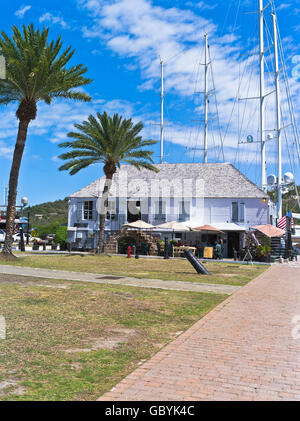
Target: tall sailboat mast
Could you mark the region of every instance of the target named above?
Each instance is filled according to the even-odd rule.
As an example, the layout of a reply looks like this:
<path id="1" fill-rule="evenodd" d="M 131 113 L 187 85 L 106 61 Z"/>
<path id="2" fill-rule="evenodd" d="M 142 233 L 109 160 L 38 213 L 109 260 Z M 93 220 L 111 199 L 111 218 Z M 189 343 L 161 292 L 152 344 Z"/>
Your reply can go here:
<path id="1" fill-rule="evenodd" d="M 264 39 L 264 11 L 263 0 L 259 0 L 259 46 L 260 68 L 260 132 L 261 154 L 261 187 L 265 192 L 267 187 L 266 178 L 266 169 L 265 136 L 265 81 L 265 62 Z"/>
<path id="2" fill-rule="evenodd" d="M 208 65 L 209 67 L 208 58 L 208 34 L 204 34 L 205 40 L 205 60 L 204 67 L 205 65 L 204 86 L 204 163 L 207 163 L 208 147 L 208 106 L 209 98 L 208 100 L 209 95 L 208 86 Z"/>
<path id="3" fill-rule="evenodd" d="M 277 141 L 278 167 L 278 175 L 277 186 L 278 192 L 277 213 L 277 217 L 280 218 L 282 217 L 282 144 L 281 121 L 281 103 L 280 90 L 279 77 L 280 69 L 279 71 L 278 48 L 277 25 L 277 18 L 275 12 L 272 13 L 273 29 L 274 53 L 275 74 L 274 72 L 275 79 L 276 101 L 276 119 Z"/>
<path id="4" fill-rule="evenodd" d="M 161 165 L 163 163 L 164 147 L 164 63 L 162 59 L 160 59 L 161 71 L 161 114 L 160 133 L 160 161 Z"/>

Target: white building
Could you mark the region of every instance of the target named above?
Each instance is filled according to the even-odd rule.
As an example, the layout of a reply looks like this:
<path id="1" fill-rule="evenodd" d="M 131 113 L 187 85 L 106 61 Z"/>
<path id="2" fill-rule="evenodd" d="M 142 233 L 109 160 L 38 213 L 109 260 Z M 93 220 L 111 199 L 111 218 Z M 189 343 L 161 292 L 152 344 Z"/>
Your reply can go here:
<path id="1" fill-rule="evenodd" d="M 124 223 L 140 219 L 154 225 L 169 221 L 175 221 L 184 222 L 194 227 L 206 224 L 210 224 L 224 232 L 224 256 L 232 256 L 233 248 L 242 248 L 243 234 L 251 226 L 273 223 L 274 207 L 267 194 L 258 187 L 232 165 L 228 163 L 210 163 L 206 164 L 194 163 L 192 164 L 163 164 L 157 165 L 158 173 L 143 169 L 140 171 L 130 165 L 125 165 L 114 175 L 109 200 L 109 209 L 106 216 L 106 225 L 105 229 L 107 234 L 121 229 Z M 99 225 L 99 214 L 97 210 L 102 193 L 105 178 L 104 176 L 69 197 L 68 234 L 69 242 L 74 243 L 79 248 L 94 248 L 98 239 Z M 199 233 L 187 233 L 184 239 L 188 241 L 199 240 L 206 243 L 208 239 Z"/>

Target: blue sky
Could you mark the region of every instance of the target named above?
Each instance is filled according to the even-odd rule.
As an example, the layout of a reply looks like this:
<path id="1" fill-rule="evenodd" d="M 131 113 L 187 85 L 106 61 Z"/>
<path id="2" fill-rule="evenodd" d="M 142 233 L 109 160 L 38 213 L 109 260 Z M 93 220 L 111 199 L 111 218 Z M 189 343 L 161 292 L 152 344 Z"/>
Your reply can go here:
<path id="1" fill-rule="evenodd" d="M 204 58 L 204 34 L 209 33 L 213 73 L 209 76 L 210 90 L 215 85 L 216 98 L 212 95 L 210 103 L 210 114 L 212 118 L 209 129 L 209 161 L 223 160 L 220 151 L 220 134 L 224 139 L 225 161 L 234 163 L 255 182 L 259 184 L 259 144 L 237 146 L 239 138 L 244 140 L 249 133 L 257 140 L 258 121 L 257 102 L 234 101 L 237 96 L 256 96 L 258 92 L 258 67 L 257 56 L 247 56 L 247 52 L 257 52 L 257 15 L 244 13 L 257 10 L 257 0 L 206 1 L 154 0 L 69 0 L 63 1 L 12 0 L 2 4 L 0 20 L 2 31 L 11 34 L 10 26 L 33 23 L 37 26 L 50 26 L 50 38 L 56 38 L 60 33 L 65 47 L 71 44 L 76 51 L 71 63 L 84 63 L 88 68 L 88 75 L 94 82 L 84 89 L 94 98 L 90 104 L 71 103 L 67 101 L 59 101 L 50 106 L 39 104 L 37 120 L 31 124 L 20 175 L 19 196 L 28 196 L 33 204 L 65 197 L 103 175 L 101 166 L 96 165 L 74 176 L 57 171 L 60 163 L 56 156 L 61 152 L 56 144 L 66 139 L 66 133 L 71 130 L 74 123 L 83 121 L 90 113 L 107 111 L 111 114 L 115 112 L 144 122 L 144 136 L 159 140 L 160 100 L 160 75 L 159 56 L 165 61 L 165 102 L 166 125 L 165 161 L 170 162 L 202 162 L 203 126 L 201 122 L 203 111 L 201 95 L 195 93 L 203 90 L 203 68 L 200 64 Z M 276 1 L 282 42 L 284 48 L 288 73 L 296 110 L 300 104 L 299 87 L 299 75 L 300 1 Z M 1 126 L 0 147 L 1 189 L 7 184 L 17 127 L 15 116 L 16 104 L 0 108 Z M 284 145 L 284 170 L 295 170 L 297 179 L 300 184 L 299 162 L 292 132 L 289 127 Z M 276 172 L 275 141 L 270 141 L 267 146 L 268 174 Z M 267 104 L 267 126 L 270 131 L 274 128 L 274 101 L 271 94 Z M 282 110 L 288 123 L 287 104 L 282 84 Z M 266 12 L 266 45 L 271 27 L 269 8 Z M 271 72 L 266 75 L 267 89 L 273 90 Z M 159 144 L 155 149 L 155 162 L 159 159 Z M 271 59 L 267 57 L 266 62 L 269 71 L 272 65 Z M 217 109 L 220 122 L 220 132 L 218 127 Z"/>

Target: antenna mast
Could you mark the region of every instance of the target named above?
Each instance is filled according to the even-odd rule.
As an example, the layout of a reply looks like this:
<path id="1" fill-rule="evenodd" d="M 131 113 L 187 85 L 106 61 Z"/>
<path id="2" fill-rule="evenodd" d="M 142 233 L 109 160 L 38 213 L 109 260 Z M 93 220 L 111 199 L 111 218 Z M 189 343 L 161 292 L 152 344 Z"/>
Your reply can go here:
<path id="1" fill-rule="evenodd" d="M 162 59 L 160 59 L 161 71 L 161 114 L 160 133 L 160 164 L 164 163 L 163 162 L 163 160 L 164 148 L 163 150 L 164 144 L 163 146 L 164 138 L 164 64 Z"/>
<path id="2" fill-rule="evenodd" d="M 278 179 L 277 183 L 278 191 L 277 214 L 278 218 L 282 218 L 282 144 L 281 121 L 281 109 L 280 105 L 281 103 L 280 90 L 279 77 L 280 69 L 279 71 L 278 50 L 277 25 L 277 19 L 274 11 L 271 15 L 272 16 L 273 26 L 274 51 L 275 71 L 275 78 L 276 100 L 276 113 L 277 135 L 278 157 Z"/>
<path id="3" fill-rule="evenodd" d="M 208 105 L 209 101 L 208 96 L 209 98 L 208 83 L 208 65 L 209 67 L 208 58 L 208 34 L 204 34 L 205 40 L 205 64 L 204 89 L 204 163 L 207 163 L 207 159 L 208 139 Z"/>
<path id="4" fill-rule="evenodd" d="M 260 132 L 261 154 L 261 186 L 264 191 L 266 191 L 266 168 L 265 145 L 265 138 L 264 140 L 265 132 L 265 112 L 264 108 L 265 98 L 265 79 L 264 75 L 265 69 L 264 70 L 265 65 L 264 61 L 265 57 L 264 44 L 264 13 L 263 0 L 259 0 L 259 45 L 260 67 Z"/>

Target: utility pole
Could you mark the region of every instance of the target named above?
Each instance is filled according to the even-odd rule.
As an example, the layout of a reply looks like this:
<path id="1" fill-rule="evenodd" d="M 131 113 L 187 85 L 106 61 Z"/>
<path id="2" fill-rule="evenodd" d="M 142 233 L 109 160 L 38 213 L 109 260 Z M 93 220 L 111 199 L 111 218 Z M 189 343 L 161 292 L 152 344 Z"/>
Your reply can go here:
<path id="1" fill-rule="evenodd" d="M 8 187 L 4 187 L 3 193 L 4 203 L 5 207 L 7 204 L 8 191 Z"/>
<path id="2" fill-rule="evenodd" d="M 259 0 L 259 46 L 260 68 L 260 132 L 261 154 L 261 186 L 262 190 L 266 191 L 266 172 L 265 135 L 265 112 L 264 108 L 265 104 L 265 65 L 264 61 L 265 57 L 264 44 L 264 13 L 263 0 Z"/>
<path id="3" fill-rule="evenodd" d="M 208 106 L 209 102 L 208 79 L 208 65 L 209 67 L 208 58 L 208 34 L 204 34 L 205 40 L 205 61 L 204 65 L 205 65 L 204 86 L 204 163 L 207 163 L 207 159 L 208 139 Z"/>
<path id="4" fill-rule="evenodd" d="M 272 13 L 273 29 L 274 51 L 275 72 L 274 74 L 275 78 L 276 100 L 276 120 L 278 156 L 278 178 L 277 185 L 278 191 L 277 214 L 278 218 L 282 218 L 282 145 L 281 122 L 281 106 L 280 108 L 281 103 L 280 90 L 279 77 L 280 69 L 279 71 L 278 48 L 277 25 L 277 19 L 275 13 Z"/>
<path id="5" fill-rule="evenodd" d="M 161 71 L 161 114 L 160 133 L 160 164 L 164 163 L 163 162 L 164 148 L 163 142 L 164 144 L 164 64 L 162 59 L 160 59 Z"/>

